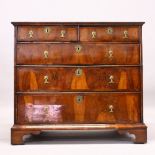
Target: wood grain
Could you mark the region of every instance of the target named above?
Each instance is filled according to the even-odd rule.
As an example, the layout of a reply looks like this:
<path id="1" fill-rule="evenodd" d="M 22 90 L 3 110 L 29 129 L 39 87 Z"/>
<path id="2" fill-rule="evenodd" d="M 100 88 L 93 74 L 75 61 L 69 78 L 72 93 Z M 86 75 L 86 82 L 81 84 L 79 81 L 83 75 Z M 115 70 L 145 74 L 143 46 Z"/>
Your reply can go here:
<path id="1" fill-rule="evenodd" d="M 104 27 L 84 27 L 80 28 L 80 41 L 108 41 L 106 42 L 110 41 L 114 42 L 116 41 L 120 42 L 119 41 L 127 42 L 129 41 L 138 42 L 139 40 L 139 28 L 135 26 L 131 26 L 111 27 L 110 28 L 114 29 L 113 30 L 112 34 L 108 34 L 107 30 L 108 30 L 109 27 L 106 26 Z M 95 31 L 96 33 L 96 37 L 94 38 L 92 38 L 92 32 Z M 124 31 L 127 31 L 128 33 L 127 38 L 124 37 Z"/>
<path id="2" fill-rule="evenodd" d="M 15 27 L 15 70 L 14 74 L 15 78 L 14 85 L 14 124 L 11 130 L 11 144 L 24 144 L 23 136 L 31 134 L 36 135 L 44 131 L 59 130 L 109 130 L 114 130 L 122 134 L 126 133 L 135 134 L 134 143 L 146 143 L 147 139 L 147 128 L 143 121 L 143 81 L 142 46 L 142 26 L 145 22 L 11 22 Z M 93 30 L 96 34 L 95 37 L 92 37 Z M 66 32 L 62 38 L 62 30 Z M 76 51 L 78 45 L 81 49 Z M 44 50 L 47 54 L 45 58 Z M 112 30 L 109 34 L 108 29 Z"/>
<path id="3" fill-rule="evenodd" d="M 25 107 L 27 104 L 38 105 L 61 105 L 62 107 L 61 112 L 58 117 L 61 115 L 62 119 L 58 120 L 58 122 L 52 122 L 55 123 L 128 123 L 136 123 L 140 122 L 140 94 L 138 93 L 132 93 L 128 94 L 128 93 L 123 94 L 119 93 L 99 93 L 101 94 L 95 93 L 83 93 L 73 93 L 75 94 L 69 93 L 62 94 L 58 93 L 60 94 L 40 95 L 18 95 L 17 97 L 18 109 L 18 122 L 19 124 L 28 123 L 33 123 L 31 124 L 37 123 L 35 122 L 29 122 L 25 117 Z M 77 102 L 77 98 L 78 96 L 82 96 L 83 98 L 81 102 Z M 113 105 L 113 112 L 110 112 L 109 105 Z M 36 122 L 38 123 L 49 123 L 48 120 L 47 122 Z"/>
<path id="4" fill-rule="evenodd" d="M 78 32 L 76 27 L 72 26 L 71 27 L 65 26 L 48 26 L 44 25 L 46 26 L 20 26 L 18 27 L 18 31 L 17 40 L 20 41 L 77 41 L 77 34 Z M 50 29 L 49 33 L 46 33 L 44 32 L 46 27 L 48 27 Z M 63 38 L 61 36 L 61 30 L 64 30 L 65 32 L 65 34 Z M 33 32 L 33 36 L 31 37 L 29 37 L 29 31 L 31 31 Z"/>
<path id="5" fill-rule="evenodd" d="M 97 64 L 105 64 L 132 65 L 136 65 L 140 64 L 140 49 L 139 44 L 105 44 L 97 43 L 99 44 L 87 43 L 88 44 L 80 43 L 75 43 L 69 44 L 63 43 L 55 44 L 57 43 L 48 44 L 50 43 L 34 44 L 30 43 L 32 44 L 17 44 L 17 64 L 21 65 L 24 64 L 30 65 L 49 64 L 61 64 L 68 65 L 87 64 L 85 65 L 92 64 L 90 65 Z M 80 45 L 82 49 L 78 52 L 76 51 L 76 47 Z M 48 51 L 48 55 L 46 58 L 44 55 L 44 51 Z"/>
<path id="6" fill-rule="evenodd" d="M 79 90 L 86 91 L 140 91 L 140 71 L 138 67 L 80 67 L 48 67 L 35 68 L 37 67 L 32 68 L 28 67 L 18 67 L 16 72 L 17 78 L 18 83 L 16 83 L 16 90 L 19 91 L 50 91 L 54 90 L 65 91 L 81 91 Z M 76 71 L 79 69 L 83 71 L 82 72 L 80 76 L 76 75 Z M 45 82 L 44 77 L 48 75 L 48 83 L 43 83 Z M 113 79 L 111 84 L 110 76 L 113 76 Z"/>

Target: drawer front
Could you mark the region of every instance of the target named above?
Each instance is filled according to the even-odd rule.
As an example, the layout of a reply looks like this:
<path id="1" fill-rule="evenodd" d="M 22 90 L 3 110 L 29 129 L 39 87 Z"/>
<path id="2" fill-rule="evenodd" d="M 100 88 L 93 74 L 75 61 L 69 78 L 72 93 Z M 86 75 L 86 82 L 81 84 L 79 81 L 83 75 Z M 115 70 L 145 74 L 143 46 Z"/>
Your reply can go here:
<path id="1" fill-rule="evenodd" d="M 135 65 L 140 63 L 140 49 L 139 44 L 89 44 L 73 44 L 75 43 L 69 44 L 65 44 L 67 43 L 61 44 L 55 43 L 51 44 L 45 43 L 41 44 L 39 43 L 37 44 L 17 44 L 17 64 L 25 64 L 29 65 L 34 64 L 83 64 L 128 64 L 130 65 L 135 64 Z"/>
<path id="2" fill-rule="evenodd" d="M 140 89 L 140 85 L 141 81 L 140 76 L 140 68 L 136 67 L 50 67 L 40 67 L 42 68 L 36 67 L 33 68 L 29 67 L 18 67 L 16 71 L 17 78 L 16 89 L 18 91 L 72 91 L 70 90 L 79 91 L 79 90 L 86 91 L 139 91 Z"/>
<path id="3" fill-rule="evenodd" d="M 126 42 L 128 41 L 135 42 L 139 41 L 139 27 L 124 26 L 120 27 L 114 26 L 116 27 L 109 27 L 105 26 L 107 27 L 81 27 L 80 30 L 80 41 L 108 41 L 115 42 L 119 41 Z"/>
<path id="4" fill-rule="evenodd" d="M 68 93 L 59 94 L 41 95 L 21 95 L 17 96 L 18 107 L 17 118 L 17 122 L 20 124 L 38 124 L 36 123 L 44 124 L 55 123 L 53 124 L 64 123 L 136 123 L 140 122 L 140 93 L 122 93 L 124 94 L 118 93 L 85 93 L 81 94 L 73 93 L 74 94 Z"/>
<path id="5" fill-rule="evenodd" d="M 76 27 L 60 26 L 20 26 L 18 27 L 18 31 L 17 40 L 20 41 L 77 41 L 77 36 L 78 32 Z"/>

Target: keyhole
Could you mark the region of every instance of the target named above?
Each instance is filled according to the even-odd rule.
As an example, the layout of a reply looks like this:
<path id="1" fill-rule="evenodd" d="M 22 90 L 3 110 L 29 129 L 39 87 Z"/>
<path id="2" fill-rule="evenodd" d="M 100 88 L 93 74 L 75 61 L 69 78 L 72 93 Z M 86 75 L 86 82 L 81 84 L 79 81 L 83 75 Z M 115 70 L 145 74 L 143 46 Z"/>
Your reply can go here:
<path id="1" fill-rule="evenodd" d="M 80 52 L 82 48 L 82 46 L 81 45 L 77 45 L 75 46 L 76 52 Z"/>
<path id="2" fill-rule="evenodd" d="M 82 68 L 81 70 L 80 68 L 75 71 L 76 76 L 81 76 L 82 74 Z"/>
<path id="3" fill-rule="evenodd" d="M 112 34 L 113 32 L 113 30 L 110 26 L 107 30 L 108 35 L 109 34 Z"/>
<path id="4" fill-rule="evenodd" d="M 79 103 L 81 103 L 83 99 L 83 96 L 77 96 L 76 98 L 76 102 Z"/>
<path id="5" fill-rule="evenodd" d="M 47 26 L 44 30 L 45 33 L 48 34 L 50 33 L 50 28 L 48 27 Z"/>

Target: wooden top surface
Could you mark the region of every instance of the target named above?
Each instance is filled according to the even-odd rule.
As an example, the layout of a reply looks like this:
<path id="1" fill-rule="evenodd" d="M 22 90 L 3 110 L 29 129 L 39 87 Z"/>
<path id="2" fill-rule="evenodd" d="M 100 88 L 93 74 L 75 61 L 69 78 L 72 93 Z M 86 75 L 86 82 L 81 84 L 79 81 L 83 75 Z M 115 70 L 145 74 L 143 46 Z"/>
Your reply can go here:
<path id="1" fill-rule="evenodd" d="M 81 25 L 85 26 L 89 25 L 87 26 L 102 25 L 110 25 L 114 26 L 117 25 L 115 26 L 119 25 L 117 26 L 121 25 L 121 26 L 125 25 L 123 26 L 128 25 L 134 25 L 132 26 L 137 25 L 142 25 L 146 22 L 11 22 L 12 24 L 16 26 L 17 24 L 17 26 L 20 25 L 18 26 L 31 25 L 37 25 L 35 26 L 40 25 Z"/>

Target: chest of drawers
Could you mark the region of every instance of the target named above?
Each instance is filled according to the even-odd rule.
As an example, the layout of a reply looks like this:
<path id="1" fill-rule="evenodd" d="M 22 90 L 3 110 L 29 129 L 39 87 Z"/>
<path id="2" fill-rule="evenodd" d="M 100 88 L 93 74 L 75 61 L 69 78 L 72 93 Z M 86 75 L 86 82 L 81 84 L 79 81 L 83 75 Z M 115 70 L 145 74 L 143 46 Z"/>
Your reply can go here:
<path id="1" fill-rule="evenodd" d="M 61 130 L 115 130 L 121 134 L 127 132 L 135 135 L 134 143 L 145 143 L 147 139 L 147 133 L 145 124 L 143 122 L 143 97 L 142 46 L 142 22 L 116 23 L 109 23 L 105 22 L 101 23 L 55 23 L 51 22 L 47 23 L 13 22 L 15 29 L 15 71 L 14 116 L 14 124 L 11 130 L 11 144 L 23 144 L 23 135 L 32 134 L 40 134 L 42 131 Z"/>

